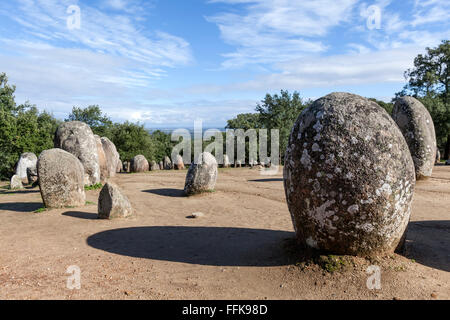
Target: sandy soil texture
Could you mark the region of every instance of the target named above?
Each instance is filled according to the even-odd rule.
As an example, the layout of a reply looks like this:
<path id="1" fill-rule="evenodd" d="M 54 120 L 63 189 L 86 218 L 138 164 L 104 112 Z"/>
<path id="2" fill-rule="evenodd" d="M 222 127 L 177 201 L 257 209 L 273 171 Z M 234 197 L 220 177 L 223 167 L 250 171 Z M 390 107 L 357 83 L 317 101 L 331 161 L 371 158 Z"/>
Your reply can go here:
<path id="1" fill-rule="evenodd" d="M 242 168 L 220 169 L 216 192 L 188 198 L 184 197 L 183 190 L 186 171 L 164 171 L 139 174 L 121 174 L 113 179 L 130 199 L 136 211 L 134 219 L 107 221 L 96 219 L 98 191 L 88 191 L 86 207 L 38 212 L 42 203 L 38 188 L 15 192 L 0 188 L 0 299 L 450 299 L 450 166 L 436 166 L 433 178 L 417 183 L 411 221 L 408 232 L 405 253 L 373 260 L 329 258 L 338 261 L 331 269 L 328 265 L 304 260 L 291 252 L 294 234 L 285 199 L 281 173 L 275 176 L 262 176 L 257 169 Z M 381 267 L 381 289 L 368 290 L 366 283 L 370 275 L 365 272 L 370 264 Z M 81 269 L 81 289 L 69 290 L 66 286 L 68 277 L 67 268 L 75 265 Z M 204 216 L 193 219 L 188 217 L 200 211 Z"/>

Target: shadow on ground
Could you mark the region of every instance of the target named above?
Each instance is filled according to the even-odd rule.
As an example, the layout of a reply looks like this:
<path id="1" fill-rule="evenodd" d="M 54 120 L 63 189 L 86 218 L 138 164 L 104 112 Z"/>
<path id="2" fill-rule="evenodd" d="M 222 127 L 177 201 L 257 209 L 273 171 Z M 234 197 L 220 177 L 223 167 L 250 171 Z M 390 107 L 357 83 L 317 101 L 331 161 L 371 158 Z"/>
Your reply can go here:
<path id="1" fill-rule="evenodd" d="M 98 215 L 93 213 L 84 212 L 76 211 L 70 211 L 62 213 L 63 216 L 67 216 L 77 218 L 91 220 L 98 219 Z"/>
<path id="2" fill-rule="evenodd" d="M 263 179 L 247 180 L 250 182 L 282 182 L 283 180 L 283 178 L 265 178 L 267 179 Z"/>
<path id="3" fill-rule="evenodd" d="M 33 212 L 39 209 L 44 207 L 43 203 L 39 202 L 14 202 L 10 203 L 0 203 L 0 210 L 12 211 L 21 212 Z"/>
<path id="4" fill-rule="evenodd" d="M 405 249 L 405 254 L 408 258 L 413 259 L 418 263 L 434 268 L 450 272 L 450 220 L 443 220 L 441 221 L 420 221 L 410 222 L 407 233 Z"/>
<path id="5" fill-rule="evenodd" d="M 153 227 L 140 227 L 109 230 L 92 235 L 86 240 L 89 246 L 115 254 L 133 257 L 176 262 L 205 265 L 220 266 L 276 266 L 289 264 L 283 245 L 284 239 L 293 237 L 293 232 L 255 229 L 214 227 L 198 227 L 157 226 Z"/>
<path id="6" fill-rule="evenodd" d="M 162 188 L 164 189 L 158 189 L 144 190 L 141 192 L 145 192 L 154 194 L 162 196 L 171 197 L 186 197 L 184 190 L 167 188 Z"/>

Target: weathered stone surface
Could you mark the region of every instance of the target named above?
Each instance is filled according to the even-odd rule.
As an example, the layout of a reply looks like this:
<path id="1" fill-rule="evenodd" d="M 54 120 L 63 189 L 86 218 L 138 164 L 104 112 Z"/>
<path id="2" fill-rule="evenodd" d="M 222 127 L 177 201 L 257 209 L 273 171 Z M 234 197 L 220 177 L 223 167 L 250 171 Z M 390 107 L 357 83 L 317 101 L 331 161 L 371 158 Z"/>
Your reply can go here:
<path id="1" fill-rule="evenodd" d="M 411 210 L 411 202 L 415 185 L 414 165 L 403 135 L 390 116 L 377 104 L 362 97 L 347 93 L 333 93 L 316 101 L 301 113 L 292 129 L 285 157 L 284 184 L 287 201 L 297 237 L 301 243 L 314 248 L 325 250 L 338 254 L 371 255 L 386 252 L 393 252 L 403 241 Z"/>
<path id="2" fill-rule="evenodd" d="M 101 137 L 101 141 L 106 158 L 107 167 L 108 173 L 108 177 L 113 177 L 116 175 L 118 164 L 119 166 L 120 160 L 120 156 L 113 142 L 111 141 L 106 137 Z"/>
<path id="3" fill-rule="evenodd" d="M 29 184 L 35 184 L 38 180 L 37 167 L 35 166 L 33 167 L 28 167 L 27 170 L 27 179 Z"/>
<path id="4" fill-rule="evenodd" d="M 160 170 L 164 170 L 164 162 L 162 161 L 160 161 L 159 166 L 160 166 Z"/>
<path id="5" fill-rule="evenodd" d="M 36 155 L 33 153 L 23 153 L 20 157 L 18 163 L 17 162 L 16 172 L 15 174 L 20 177 L 23 181 L 30 183 L 27 179 L 27 168 L 34 167 L 36 167 L 37 159 Z"/>
<path id="6" fill-rule="evenodd" d="M 441 157 L 441 155 L 439 149 L 437 149 L 436 152 L 436 164 L 440 163 Z"/>
<path id="7" fill-rule="evenodd" d="M 184 170 L 185 168 L 182 156 L 181 155 L 177 155 L 176 158 L 173 163 L 174 164 L 173 166 L 175 170 Z"/>
<path id="8" fill-rule="evenodd" d="M 167 156 L 165 156 L 164 159 L 164 170 L 172 170 L 173 168 L 172 162 L 171 161 L 169 157 Z"/>
<path id="9" fill-rule="evenodd" d="M 100 179 L 102 183 L 106 182 L 109 177 L 109 173 L 108 168 L 106 157 L 103 147 L 101 139 L 101 137 L 97 135 L 94 135 L 96 143 L 97 150 L 98 156 L 98 161 L 100 169 Z"/>
<path id="10" fill-rule="evenodd" d="M 19 175 L 13 175 L 13 176 L 10 181 L 10 189 L 12 190 L 16 190 L 23 189 L 22 179 L 21 179 Z"/>
<path id="11" fill-rule="evenodd" d="M 155 171 L 160 170 L 160 168 L 159 164 L 158 164 L 154 161 L 152 161 L 151 164 L 151 171 Z"/>
<path id="12" fill-rule="evenodd" d="M 117 163 L 116 173 L 121 173 L 123 169 L 123 164 L 121 160 L 119 158 L 119 161 Z"/>
<path id="13" fill-rule="evenodd" d="M 409 147 L 410 152 L 415 165 L 416 179 L 426 178 L 431 176 L 435 161 L 437 145 L 434 125 L 431 116 L 428 111 L 422 103 L 413 97 L 406 96 L 397 99 L 393 109 L 392 116 L 395 121 L 402 132 Z"/>
<path id="14" fill-rule="evenodd" d="M 76 156 L 82 162 L 85 172 L 85 179 L 84 183 L 87 185 L 92 185 L 100 182 L 100 167 L 96 141 L 93 133 L 90 127 L 85 123 L 77 121 L 73 121 L 71 122 L 65 122 L 59 126 L 55 134 L 54 144 L 56 148 L 60 148 Z"/>
<path id="15" fill-rule="evenodd" d="M 235 166 L 235 167 L 239 168 L 242 167 L 242 162 L 239 160 L 237 160 Z"/>
<path id="16" fill-rule="evenodd" d="M 146 158 L 142 155 L 138 155 L 134 157 L 131 162 L 131 172 L 145 172 L 149 171 L 149 164 Z"/>
<path id="17" fill-rule="evenodd" d="M 61 149 L 51 149 L 43 151 L 39 157 L 37 164 L 37 168 L 39 179 L 40 192 L 45 206 L 48 208 L 56 208 L 85 206 L 84 175 L 84 171 L 82 163 L 73 155 Z"/>
<path id="18" fill-rule="evenodd" d="M 101 219 L 106 219 L 125 218 L 129 217 L 133 215 L 133 209 L 130 202 L 117 185 L 108 181 L 102 189 L 99 196 L 98 203 L 98 217 Z"/>
<path id="19" fill-rule="evenodd" d="M 213 191 L 215 186 L 218 174 L 217 163 L 216 159 L 210 152 L 205 152 L 201 154 L 200 153 L 197 163 L 192 163 L 188 171 L 186 178 L 184 190 L 187 195 L 191 195 L 208 191 Z"/>

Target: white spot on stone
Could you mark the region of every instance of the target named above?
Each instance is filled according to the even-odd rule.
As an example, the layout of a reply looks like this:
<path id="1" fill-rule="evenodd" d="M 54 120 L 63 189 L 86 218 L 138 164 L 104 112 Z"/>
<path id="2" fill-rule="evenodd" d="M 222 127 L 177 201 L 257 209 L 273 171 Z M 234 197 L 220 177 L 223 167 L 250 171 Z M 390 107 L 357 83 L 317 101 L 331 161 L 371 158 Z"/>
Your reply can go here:
<path id="1" fill-rule="evenodd" d="M 359 210 L 359 206 L 355 204 L 355 205 L 350 206 L 347 211 L 352 214 L 354 214 L 358 212 Z"/>

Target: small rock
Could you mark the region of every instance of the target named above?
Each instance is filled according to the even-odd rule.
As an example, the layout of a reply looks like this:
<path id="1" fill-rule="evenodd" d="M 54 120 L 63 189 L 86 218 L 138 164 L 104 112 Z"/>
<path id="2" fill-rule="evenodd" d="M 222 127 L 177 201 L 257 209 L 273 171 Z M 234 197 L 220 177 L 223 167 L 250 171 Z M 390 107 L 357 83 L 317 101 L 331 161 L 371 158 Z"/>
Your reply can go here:
<path id="1" fill-rule="evenodd" d="M 103 187 L 100 193 L 98 203 L 98 217 L 102 219 L 127 218 L 133 215 L 133 210 L 130 202 L 126 196 L 122 193 L 118 186 L 110 182 Z"/>
<path id="2" fill-rule="evenodd" d="M 204 213 L 200 212 L 196 212 L 191 215 L 187 217 L 189 218 L 192 219 L 200 218 L 205 216 Z"/>
<path id="3" fill-rule="evenodd" d="M 431 295 L 432 298 L 436 299 L 438 297 L 437 293 L 433 292 Z"/>

